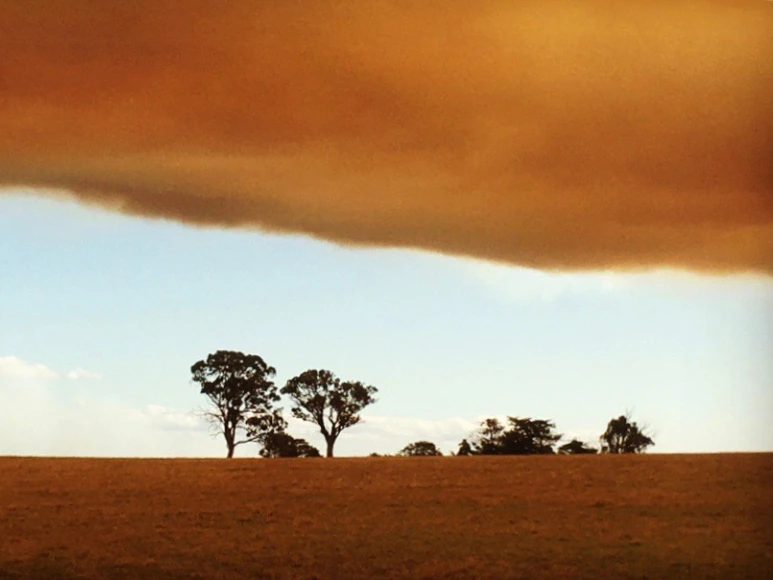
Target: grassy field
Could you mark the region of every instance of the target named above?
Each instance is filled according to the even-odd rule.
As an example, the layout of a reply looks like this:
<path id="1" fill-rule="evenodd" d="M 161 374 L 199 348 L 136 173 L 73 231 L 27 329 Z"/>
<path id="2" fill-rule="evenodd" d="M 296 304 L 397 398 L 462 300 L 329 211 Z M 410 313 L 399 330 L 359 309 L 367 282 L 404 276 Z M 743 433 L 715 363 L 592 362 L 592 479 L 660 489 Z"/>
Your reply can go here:
<path id="1" fill-rule="evenodd" d="M 450 579 L 557 578 L 773 578 L 773 454 L 706 455 L 397 458 L 256 460 L 160 460 L 0 458 L 0 578 L 262 578 L 319 580 L 371 578 Z"/>

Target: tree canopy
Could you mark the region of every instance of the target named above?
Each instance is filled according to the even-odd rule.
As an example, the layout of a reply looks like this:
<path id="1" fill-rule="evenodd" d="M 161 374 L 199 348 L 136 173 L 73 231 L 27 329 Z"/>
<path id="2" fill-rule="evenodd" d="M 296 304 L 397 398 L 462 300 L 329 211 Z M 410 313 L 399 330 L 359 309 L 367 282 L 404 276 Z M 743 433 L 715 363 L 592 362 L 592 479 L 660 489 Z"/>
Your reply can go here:
<path id="1" fill-rule="evenodd" d="M 629 454 L 642 453 L 649 447 L 655 444 L 652 438 L 644 432 L 644 430 L 638 426 L 636 422 L 632 422 L 628 414 L 610 420 L 605 431 L 600 438 L 602 445 L 601 449 L 602 453 L 617 454 Z"/>
<path id="2" fill-rule="evenodd" d="M 469 443 L 465 437 L 460 443 L 456 455 L 459 456 L 467 456 L 472 455 L 472 448 Z"/>
<path id="3" fill-rule="evenodd" d="M 593 454 L 598 453 L 598 449 L 590 446 L 583 442 L 575 438 L 569 442 L 560 446 L 558 449 L 559 454 L 570 455 Z"/>
<path id="4" fill-rule="evenodd" d="M 261 436 L 258 442 L 261 444 L 260 456 L 266 458 L 290 458 L 321 457 L 320 453 L 318 449 L 310 444 L 304 439 L 295 438 L 284 430 L 279 431 L 270 431 Z"/>
<path id="5" fill-rule="evenodd" d="M 208 355 L 206 360 L 196 362 L 191 368 L 192 380 L 200 385 L 200 392 L 208 398 L 210 407 L 202 414 L 218 433 L 223 435 L 226 442 L 228 459 L 233 457 L 235 447 L 244 443 L 257 441 L 264 432 L 284 428 L 284 421 L 281 416 L 281 409 L 275 409 L 274 405 L 280 400 L 276 387 L 271 379 L 275 374 L 275 369 L 267 364 L 260 356 L 234 351 L 220 350 Z"/>
<path id="6" fill-rule="evenodd" d="M 412 457 L 421 456 L 442 456 L 442 452 L 437 447 L 434 443 L 422 440 L 407 445 L 397 454 L 400 456 L 408 456 Z"/>
<path id="7" fill-rule="evenodd" d="M 508 426 L 503 425 L 497 418 L 484 419 L 478 430 L 474 435 L 470 453 L 477 455 L 516 455 L 539 454 L 555 454 L 555 446 L 561 435 L 554 432 L 555 424 L 547 420 L 514 417 L 508 416 Z"/>
<path id="8" fill-rule="evenodd" d="M 502 450 L 501 442 L 505 428 L 497 418 L 490 418 L 482 421 L 479 428 L 474 435 L 471 450 L 471 454 L 478 455 L 492 455 L 501 454 Z"/>
<path id="9" fill-rule="evenodd" d="M 335 443 L 342 431 L 360 422 L 360 411 L 377 400 L 373 397 L 377 392 L 376 388 L 357 381 L 349 381 L 343 382 L 329 370 L 308 370 L 287 381 L 286 385 L 281 389 L 281 393 L 289 396 L 293 402 L 292 413 L 294 417 L 317 425 L 326 442 L 326 457 L 332 457 Z"/>

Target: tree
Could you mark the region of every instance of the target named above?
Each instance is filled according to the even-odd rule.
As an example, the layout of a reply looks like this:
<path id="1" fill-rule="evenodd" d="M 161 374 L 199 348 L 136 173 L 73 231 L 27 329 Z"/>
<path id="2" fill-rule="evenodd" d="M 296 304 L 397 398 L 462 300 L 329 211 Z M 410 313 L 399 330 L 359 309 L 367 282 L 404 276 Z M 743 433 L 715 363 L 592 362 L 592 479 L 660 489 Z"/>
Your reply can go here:
<path id="1" fill-rule="evenodd" d="M 442 452 L 438 449 L 434 443 L 427 441 L 418 441 L 405 446 L 397 455 L 413 457 L 419 456 L 442 456 Z"/>
<path id="2" fill-rule="evenodd" d="M 583 442 L 577 439 L 572 439 L 570 442 L 560 446 L 558 449 L 559 454 L 594 454 L 598 453 L 598 449 L 587 445 Z"/>
<path id="3" fill-rule="evenodd" d="M 478 430 L 474 436 L 472 446 L 472 454 L 479 455 L 492 455 L 501 454 L 501 438 L 504 432 L 504 427 L 497 418 L 490 418 L 482 421 Z"/>
<path id="4" fill-rule="evenodd" d="M 232 458 L 236 447 L 241 444 L 258 440 L 261 434 L 273 430 L 282 429 L 284 425 L 280 409 L 274 409 L 274 404 L 280 400 L 276 387 L 271 379 L 275 374 L 275 369 L 267 364 L 260 356 L 221 350 L 209 355 L 205 361 L 198 361 L 191 368 L 192 380 L 200 385 L 202 394 L 206 395 L 210 403 L 210 409 L 203 412 L 204 416 L 217 432 L 224 436 L 227 447 L 227 458 Z M 243 434 L 243 438 L 239 439 L 239 434 Z"/>
<path id="5" fill-rule="evenodd" d="M 456 454 L 458 456 L 467 456 L 472 455 L 473 451 L 467 439 L 464 439 L 460 442 L 458 450 Z"/>
<path id="6" fill-rule="evenodd" d="M 320 453 L 318 449 L 309 444 L 306 440 L 295 438 L 282 429 L 278 431 L 271 431 L 262 435 L 258 441 L 261 445 L 260 455 L 265 458 L 290 458 L 321 457 Z"/>
<path id="7" fill-rule="evenodd" d="M 509 427 L 502 435 L 501 446 L 503 454 L 523 455 L 534 454 L 555 454 L 554 446 L 563 436 L 554 432 L 555 425 L 552 421 L 528 418 L 508 417 Z"/>
<path id="8" fill-rule="evenodd" d="M 610 420 L 605 432 L 601 435 L 600 440 L 602 445 L 601 449 L 602 453 L 617 454 L 629 454 L 642 453 L 649 447 L 655 444 L 652 438 L 639 427 L 636 422 L 631 422 L 628 414 Z"/>
<path id="9" fill-rule="evenodd" d="M 537 420 L 529 418 L 508 417 L 508 425 L 507 429 L 498 419 L 493 418 L 484 420 L 474 437 L 471 449 L 472 454 L 481 455 L 501 455 L 550 454 L 555 453 L 554 446 L 562 436 L 554 432 L 555 423 L 545 420 Z"/>
<path id="10" fill-rule="evenodd" d="M 359 412 L 368 405 L 374 403 L 377 390 L 374 386 L 367 386 L 360 382 L 342 382 L 330 370 L 308 370 L 289 380 L 280 392 L 289 396 L 293 402 L 292 412 L 294 417 L 317 425 L 326 442 L 326 457 L 333 457 L 334 444 L 342 431 L 360 422 Z"/>

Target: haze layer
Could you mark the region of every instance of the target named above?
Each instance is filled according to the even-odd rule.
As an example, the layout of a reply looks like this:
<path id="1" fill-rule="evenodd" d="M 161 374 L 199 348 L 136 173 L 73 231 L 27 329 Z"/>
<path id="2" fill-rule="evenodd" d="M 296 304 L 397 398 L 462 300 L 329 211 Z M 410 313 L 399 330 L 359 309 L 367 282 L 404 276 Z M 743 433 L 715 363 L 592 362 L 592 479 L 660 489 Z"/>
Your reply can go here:
<path id="1" fill-rule="evenodd" d="M 676 2 L 462 1 L 293 2 L 166 0 L 105 1 L 0 0 L 0 185 L 69 192 L 80 200 L 128 213 L 204 225 L 302 233 L 343 243 L 412 247 L 505 261 L 545 269 L 627 269 L 671 266 L 710 271 L 773 271 L 773 4 L 757 0 Z"/>

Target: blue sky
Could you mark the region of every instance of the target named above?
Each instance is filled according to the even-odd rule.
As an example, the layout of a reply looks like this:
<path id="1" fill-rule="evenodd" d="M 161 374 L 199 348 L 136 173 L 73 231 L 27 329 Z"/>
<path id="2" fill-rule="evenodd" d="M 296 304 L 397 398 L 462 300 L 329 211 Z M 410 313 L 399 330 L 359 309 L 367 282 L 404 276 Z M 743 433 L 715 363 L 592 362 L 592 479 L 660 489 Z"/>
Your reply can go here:
<path id="1" fill-rule="evenodd" d="M 225 448 L 191 412 L 206 403 L 190 380 L 190 365 L 217 349 L 234 349 L 259 354 L 278 370 L 277 385 L 308 368 L 328 368 L 344 379 L 361 380 L 379 387 L 379 402 L 364 412 L 364 423 L 342 434 L 337 455 L 395 452 L 414 439 L 432 439 L 447 452 L 485 416 L 515 415 L 554 419 L 560 432 L 595 441 L 610 418 L 628 410 L 655 433 L 655 452 L 773 451 L 773 361 L 773 279 L 749 275 L 716 277 L 669 271 L 628 274 L 605 272 L 553 274 L 457 257 L 406 250 L 343 247 L 309 238 L 240 230 L 199 229 L 170 222 L 128 217 L 68 201 L 6 191 L 0 197 L 0 454 L 144 456 L 222 456 Z M 313 426 L 292 422 L 290 431 L 318 445 L 322 442 Z M 238 447 L 237 456 L 255 456 L 256 446 Z"/>

